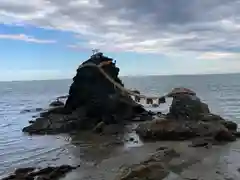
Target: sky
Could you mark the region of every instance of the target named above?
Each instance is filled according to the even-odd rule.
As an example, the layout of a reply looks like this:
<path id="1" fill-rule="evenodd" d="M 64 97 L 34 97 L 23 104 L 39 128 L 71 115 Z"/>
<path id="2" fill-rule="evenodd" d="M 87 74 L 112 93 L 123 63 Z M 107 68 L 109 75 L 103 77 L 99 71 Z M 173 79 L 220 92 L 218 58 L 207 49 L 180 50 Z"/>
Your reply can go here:
<path id="1" fill-rule="evenodd" d="M 0 0 L 0 81 L 54 79 L 62 79 L 71 78 L 75 75 L 77 67 L 92 54 L 92 49 L 98 48 L 106 55 L 115 59 L 120 70 L 120 75 L 124 76 L 151 75 L 200 74 L 233 73 L 240 73 L 240 0 L 234 0 L 121 0 L 117 1 L 113 0 L 29 0 L 22 1 L 17 0 Z"/>

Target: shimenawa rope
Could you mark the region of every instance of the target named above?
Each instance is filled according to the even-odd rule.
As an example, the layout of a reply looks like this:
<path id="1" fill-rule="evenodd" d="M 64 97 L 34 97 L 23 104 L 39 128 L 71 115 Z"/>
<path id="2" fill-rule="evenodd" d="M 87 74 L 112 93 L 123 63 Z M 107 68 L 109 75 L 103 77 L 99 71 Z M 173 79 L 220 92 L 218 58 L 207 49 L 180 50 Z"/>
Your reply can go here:
<path id="1" fill-rule="evenodd" d="M 158 100 L 164 98 L 165 96 L 160 97 L 158 96 L 154 97 L 150 97 L 136 93 L 123 87 L 123 86 L 112 79 L 112 77 L 107 74 L 102 68 L 102 67 L 111 63 L 113 62 L 109 61 L 106 61 L 104 62 L 103 62 L 98 65 L 97 65 L 93 63 L 87 63 L 79 66 L 79 70 L 81 68 L 89 67 L 93 67 L 98 68 L 101 73 L 105 76 L 105 78 L 109 80 L 115 87 L 116 88 L 120 89 L 121 91 L 135 97 L 136 100 L 136 96 L 137 97 L 141 99 L 146 99 L 147 102 L 145 103 L 149 104 L 153 104 L 153 100 Z M 58 97 L 58 99 L 65 98 L 69 97 L 67 96 L 69 95 L 65 96 Z M 159 100 L 157 104 L 159 104 L 161 103 Z"/>

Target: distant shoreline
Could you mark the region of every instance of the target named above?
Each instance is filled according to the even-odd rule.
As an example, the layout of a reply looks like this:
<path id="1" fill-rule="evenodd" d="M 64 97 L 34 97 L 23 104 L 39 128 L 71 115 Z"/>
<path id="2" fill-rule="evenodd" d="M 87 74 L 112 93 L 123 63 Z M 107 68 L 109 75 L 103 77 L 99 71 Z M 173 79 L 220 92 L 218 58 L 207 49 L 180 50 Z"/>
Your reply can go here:
<path id="1" fill-rule="evenodd" d="M 121 75 L 118 77 L 123 78 L 137 78 L 142 77 L 140 78 L 153 77 L 166 77 L 179 76 L 183 77 L 188 76 L 208 76 L 225 75 L 240 75 L 240 71 L 239 73 L 219 73 L 209 74 L 211 73 L 207 74 L 180 74 L 164 75 L 133 75 L 121 76 Z M 19 82 L 30 82 L 47 81 L 68 81 L 73 79 L 71 78 L 68 78 L 64 79 L 51 79 L 35 80 L 20 80 L 4 81 L 0 81 L 0 83 L 4 83 Z"/>

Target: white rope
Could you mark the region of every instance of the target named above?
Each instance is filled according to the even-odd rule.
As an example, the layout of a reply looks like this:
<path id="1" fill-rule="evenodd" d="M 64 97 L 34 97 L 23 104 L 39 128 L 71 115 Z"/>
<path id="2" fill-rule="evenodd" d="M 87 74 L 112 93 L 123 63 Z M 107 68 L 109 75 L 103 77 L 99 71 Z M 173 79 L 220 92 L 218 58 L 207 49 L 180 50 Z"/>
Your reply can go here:
<path id="1" fill-rule="evenodd" d="M 98 68 L 101 73 L 105 76 L 105 78 L 109 80 L 112 84 L 123 92 L 124 92 L 132 96 L 141 98 L 142 99 L 146 99 L 148 105 L 149 104 L 153 104 L 149 102 L 152 102 L 153 100 L 157 100 L 166 96 L 158 97 L 160 96 L 153 96 L 151 97 L 139 94 L 125 88 L 123 86 L 112 79 L 112 77 L 107 74 L 102 68 L 102 67 L 107 64 L 104 64 L 107 62 L 104 62 L 97 65 L 93 63 L 88 63 L 81 65 L 80 65 L 78 69 L 80 69 L 86 67 L 93 67 Z M 69 96 L 62 96 L 57 99 L 63 98 L 67 98 Z"/>
<path id="2" fill-rule="evenodd" d="M 155 100 L 160 98 L 159 96 L 151 97 L 150 97 L 136 93 L 123 87 L 123 86 L 112 79 L 112 77 L 107 74 L 102 68 L 102 66 L 106 65 L 101 63 L 98 65 L 97 65 L 93 63 L 88 63 L 80 66 L 79 67 L 79 68 L 90 67 L 97 67 L 102 74 L 116 87 L 120 89 L 120 90 L 129 94 L 129 95 L 136 96 L 140 98 L 149 99 L 154 99 L 152 100 L 156 99 Z"/>

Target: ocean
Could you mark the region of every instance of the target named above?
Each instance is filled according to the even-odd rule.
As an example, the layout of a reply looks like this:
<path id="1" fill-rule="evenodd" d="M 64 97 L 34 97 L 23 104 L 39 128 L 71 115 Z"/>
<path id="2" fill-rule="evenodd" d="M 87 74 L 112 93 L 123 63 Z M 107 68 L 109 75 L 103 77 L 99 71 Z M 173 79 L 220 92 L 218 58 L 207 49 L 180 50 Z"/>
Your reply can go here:
<path id="1" fill-rule="evenodd" d="M 80 141 L 73 143 L 72 138 L 67 135 L 58 135 L 50 136 L 46 135 L 40 136 L 30 136 L 21 132 L 24 126 L 28 125 L 28 121 L 33 119 L 32 116 L 38 115 L 37 108 L 47 108 L 50 102 L 59 96 L 66 95 L 72 80 L 51 80 L 47 81 L 10 82 L 0 82 L 0 177 L 12 172 L 16 168 L 30 166 L 42 166 L 60 164 L 78 164 L 84 162 L 89 163 L 98 158 L 89 153 L 95 149 L 89 149 L 89 142 Z M 219 114 L 225 118 L 236 122 L 240 124 L 240 74 L 230 74 L 226 75 L 208 75 L 176 76 L 159 76 L 137 77 L 122 77 L 125 87 L 140 90 L 143 94 L 160 96 L 165 94 L 175 87 L 186 87 L 194 90 L 201 99 L 208 104 L 212 112 Z M 167 111 L 170 100 L 165 105 L 161 105 L 158 110 Z M 235 148 L 235 152 L 240 150 Z M 238 144 L 236 147 L 240 147 Z"/>

